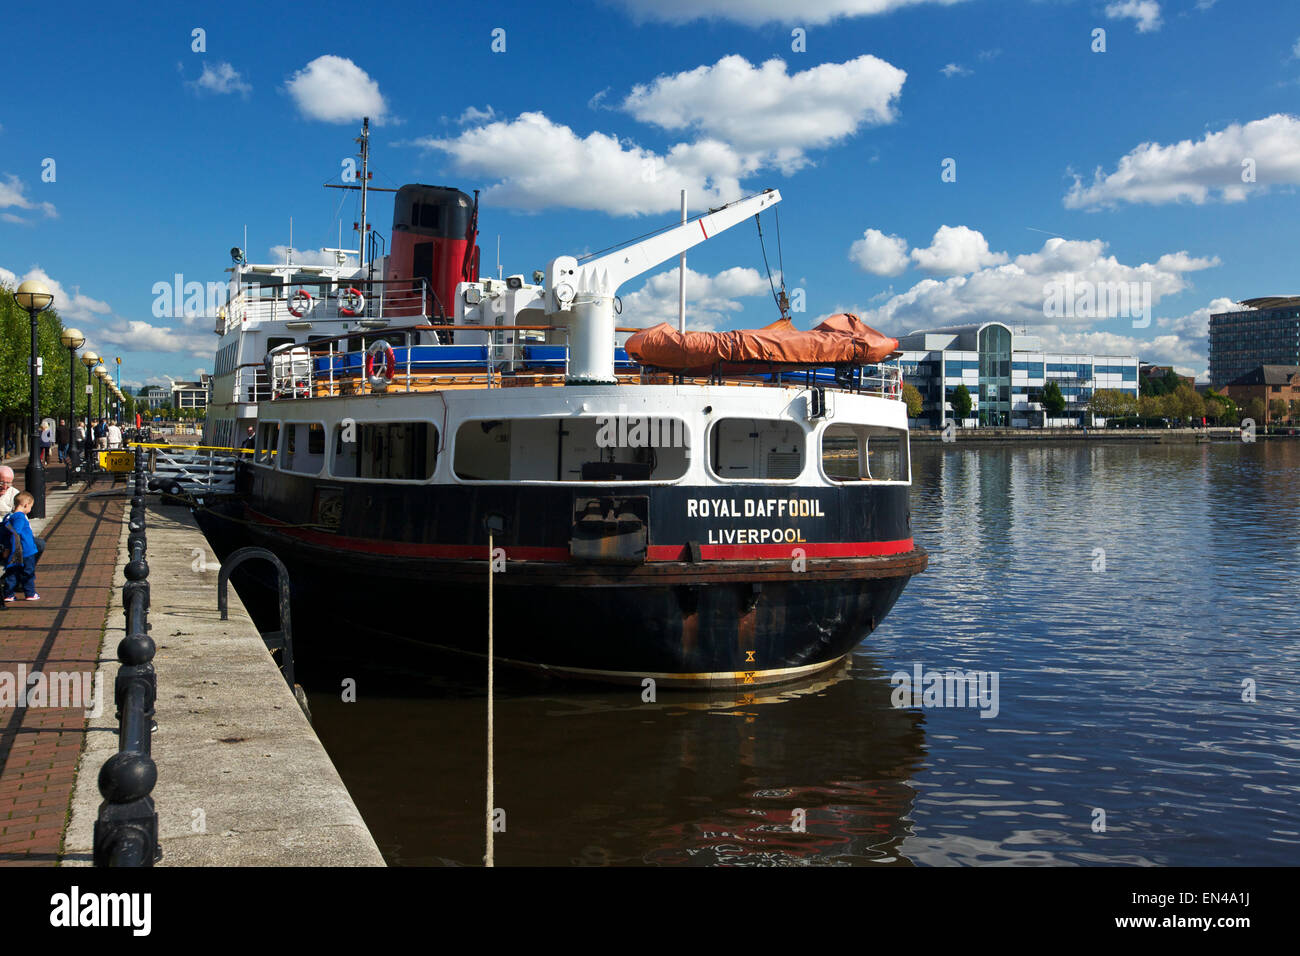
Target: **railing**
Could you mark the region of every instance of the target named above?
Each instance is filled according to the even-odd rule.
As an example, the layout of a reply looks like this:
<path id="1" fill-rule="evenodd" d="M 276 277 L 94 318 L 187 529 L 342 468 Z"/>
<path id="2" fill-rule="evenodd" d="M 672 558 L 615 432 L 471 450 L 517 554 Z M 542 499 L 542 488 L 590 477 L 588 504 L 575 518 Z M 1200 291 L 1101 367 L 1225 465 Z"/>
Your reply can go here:
<path id="1" fill-rule="evenodd" d="M 119 724 L 119 751 L 107 760 L 99 772 L 99 788 L 104 799 L 94 826 L 92 861 L 96 867 L 151 866 L 162 857 L 158 841 L 158 817 L 150 794 L 157 780 L 157 768 L 151 756 L 151 739 L 157 688 L 153 659 L 157 648 L 148 633 L 149 586 L 146 556 L 144 452 L 137 448 L 128 541 L 130 559 L 124 570 L 127 580 L 122 591 L 127 633 L 116 649 L 120 667 L 115 681 L 114 696 Z"/>
<path id="2" fill-rule="evenodd" d="M 244 365 L 235 370 L 242 376 L 260 374 L 259 399 L 272 401 L 362 394 L 368 391 L 403 392 L 439 390 L 445 388 L 490 388 L 563 384 L 569 373 L 568 344 L 549 344 L 537 336 L 555 334 L 567 338 L 567 328 L 558 326 L 444 326 L 422 325 L 347 333 L 302 344 L 289 343 L 270 350 L 263 363 Z M 638 365 L 620 348 L 615 351 L 615 379 L 622 384 L 693 384 L 819 388 L 902 400 L 903 370 L 898 360 L 886 360 L 870 365 L 789 370 L 771 366 L 772 371 L 732 372 L 718 368 L 708 375 L 685 375 Z M 367 349 L 377 342 L 400 336 L 404 341 L 416 341 L 422 333 L 433 333 L 432 338 L 470 333 L 488 340 L 469 344 L 390 345 L 394 368 L 373 386 L 367 368 L 371 363 L 386 374 L 381 358 L 367 361 Z"/>
<path id="3" fill-rule="evenodd" d="M 155 475 L 158 487 L 178 486 L 185 492 L 192 495 L 202 495 L 206 493 L 226 493 L 234 491 L 236 466 L 242 455 L 250 454 L 247 450 L 215 446 L 139 443 L 135 447 L 147 451 L 149 462 L 148 470 Z"/>
<path id="4" fill-rule="evenodd" d="M 250 283 L 226 304 L 224 322 L 218 322 L 217 332 L 222 335 L 249 321 L 389 321 L 393 319 L 416 319 L 426 323 L 436 318 L 445 318 L 445 311 L 428 280 L 422 277 L 388 280 L 356 280 L 339 277 L 290 283 Z M 344 297 L 350 288 L 360 291 L 365 305 L 358 311 L 343 312 L 352 305 Z M 311 296 L 295 303 L 294 296 L 301 291 Z M 303 314 L 295 315 L 290 306 Z"/>

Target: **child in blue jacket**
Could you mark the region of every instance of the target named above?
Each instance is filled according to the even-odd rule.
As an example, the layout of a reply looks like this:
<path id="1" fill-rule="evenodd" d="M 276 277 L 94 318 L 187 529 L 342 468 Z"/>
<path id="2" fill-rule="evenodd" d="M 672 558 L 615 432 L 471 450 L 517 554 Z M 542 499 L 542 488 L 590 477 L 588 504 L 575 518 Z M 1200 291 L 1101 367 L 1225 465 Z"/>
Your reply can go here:
<path id="1" fill-rule="evenodd" d="M 3 598 L 5 602 L 16 600 L 16 591 L 20 585 L 27 600 L 34 601 L 40 598 L 35 589 L 35 569 L 38 556 L 36 541 L 27 516 L 34 506 L 34 498 L 29 492 L 22 492 L 15 498 L 15 510 L 2 522 L 9 542 L 5 545 L 11 550 L 5 561 L 5 573 L 3 581 Z"/>

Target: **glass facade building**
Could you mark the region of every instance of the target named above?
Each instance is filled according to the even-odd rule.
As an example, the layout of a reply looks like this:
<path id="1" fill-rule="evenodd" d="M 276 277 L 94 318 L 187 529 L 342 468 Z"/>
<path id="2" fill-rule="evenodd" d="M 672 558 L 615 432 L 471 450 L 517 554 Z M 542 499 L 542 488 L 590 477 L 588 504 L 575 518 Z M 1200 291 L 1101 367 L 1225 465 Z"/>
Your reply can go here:
<path id="1" fill-rule="evenodd" d="M 1026 427 L 1068 426 L 1085 424 L 1091 421 L 1087 407 L 1095 391 L 1105 389 L 1138 394 L 1138 358 L 1134 356 L 1100 356 L 1041 352 L 1036 338 L 1017 335 L 1002 322 L 914 332 L 899 338 L 904 381 L 916 387 L 922 396 L 923 410 L 918 425 L 939 428 L 945 418 L 954 418 L 953 398 L 958 386 L 965 385 L 972 399 L 971 413 L 963 425 Z M 1048 418 L 1042 403 L 1042 392 L 1049 382 L 1056 382 L 1067 404 L 1060 418 Z"/>
<path id="2" fill-rule="evenodd" d="M 1217 388 L 1228 384 L 1259 367 L 1268 365 L 1291 366 L 1300 365 L 1300 297 L 1269 297 L 1242 301 L 1243 310 L 1210 315 L 1209 327 L 1209 373 L 1211 385 Z"/>

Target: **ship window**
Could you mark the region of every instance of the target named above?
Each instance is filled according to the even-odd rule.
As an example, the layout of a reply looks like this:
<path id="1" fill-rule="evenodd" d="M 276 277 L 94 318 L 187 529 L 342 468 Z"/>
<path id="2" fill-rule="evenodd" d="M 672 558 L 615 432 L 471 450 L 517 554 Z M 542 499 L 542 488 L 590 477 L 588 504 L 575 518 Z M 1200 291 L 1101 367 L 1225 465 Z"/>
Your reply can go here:
<path id="1" fill-rule="evenodd" d="M 438 450 L 438 429 L 430 422 L 347 423 L 335 426 L 334 452 L 331 470 L 333 477 L 405 481 L 426 481 L 434 475 Z"/>
<path id="2" fill-rule="evenodd" d="M 740 419 L 722 419 L 713 426 L 710 447 L 710 467 L 715 476 L 724 480 L 790 480 L 798 478 L 803 471 L 805 432 L 799 424 L 791 421 Z"/>
<path id="3" fill-rule="evenodd" d="M 907 431 L 906 430 L 864 425 L 832 424 L 823 431 L 821 443 L 822 468 L 827 478 L 837 482 L 858 481 L 909 482 Z"/>
<path id="4" fill-rule="evenodd" d="M 272 464 L 276 453 L 279 439 L 279 422 L 261 422 L 258 429 L 254 460 L 259 463 Z"/>
<path id="5" fill-rule="evenodd" d="M 683 420 L 656 416 L 611 415 L 574 418 L 541 418 L 465 421 L 457 431 L 454 464 L 457 477 L 471 481 L 518 481 L 619 482 L 671 481 L 684 477 L 689 467 L 690 450 L 689 433 Z"/>
<path id="6" fill-rule="evenodd" d="M 324 426 L 318 423 L 285 424 L 285 447 L 279 463 L 281 470 L 305 474 L 319 474 L 324 466 L 325 455 Z"/>

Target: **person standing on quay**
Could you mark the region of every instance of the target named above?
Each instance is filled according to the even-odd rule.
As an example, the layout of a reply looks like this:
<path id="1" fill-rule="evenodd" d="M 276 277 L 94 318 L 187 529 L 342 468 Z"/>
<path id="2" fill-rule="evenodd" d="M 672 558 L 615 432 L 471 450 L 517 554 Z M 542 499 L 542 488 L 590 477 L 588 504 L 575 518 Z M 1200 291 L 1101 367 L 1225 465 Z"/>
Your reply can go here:
<path id="1" fill-rule="evenodd" d="M 107 440 L 109 449 L 120 449 L 122 446 L 122 431 L 115 421 L 110 421 L 107 427 Z"/>
<path id="2" fill-rule="evenodd" d="M 97 450 L 107 450 L 107 427 L 105 422 L 102 418 L 98 419 L 94 427 L 94 435 L 96 443 Z"/>
<path id="3" fill-rule="evenodd" d="M 64 462 L 69 452 L 69 445 L 70 431 L 67 423 L 65 419 L 60 419 L 56 431 L 56 443 L 59 462 Z"/>

